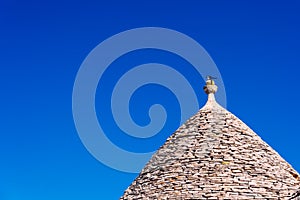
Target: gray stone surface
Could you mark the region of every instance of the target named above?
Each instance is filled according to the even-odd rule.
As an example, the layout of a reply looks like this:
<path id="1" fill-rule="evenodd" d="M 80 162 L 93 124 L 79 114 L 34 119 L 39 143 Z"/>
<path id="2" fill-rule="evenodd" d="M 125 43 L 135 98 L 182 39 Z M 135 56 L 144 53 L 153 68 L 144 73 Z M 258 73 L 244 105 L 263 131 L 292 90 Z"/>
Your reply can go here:
<path id="1" fill-rule="evenodd" d="M 192 117 L 167 139 L 165 143 L 154 155 L 131 185 L 127 188 L 120 200 L 146 199 L 237 199 L 289 199 L 300 189 L 300 181 L 299 174 L 274 150 L 237 117 L 216 103 L 213 93 L 208 93 L 208 100 L 206 104 L 197 114 Z"/>

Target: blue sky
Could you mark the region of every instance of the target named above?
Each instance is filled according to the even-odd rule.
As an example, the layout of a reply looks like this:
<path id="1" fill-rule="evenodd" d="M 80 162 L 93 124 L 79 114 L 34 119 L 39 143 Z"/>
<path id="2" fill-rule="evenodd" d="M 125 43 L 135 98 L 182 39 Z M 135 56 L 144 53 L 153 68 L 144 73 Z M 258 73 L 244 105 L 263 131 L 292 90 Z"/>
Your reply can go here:
<path id="1" fill-rule="evenodd" d="M 31 1 L 5 0 L 0 2 L 0 88 L 1 94 L 0 103 L 1 107 L 0 140 L 0 199 L 6 200 L 75 199 L 118 199 L 137 175 L 118 171 L 101 164 L 85 148 L 79 138 L 73 121 L 72 110 L 72 93 L 74 81 L 81 64 L 90 51 L 104 40 L 117 33 L 134 28 L 152 26 L 169 28 L 186 34 L 202 45 L 214 60 L 221 74 L 226 88 L 227 108 L 246 123 L 292 165 L 296 170 L 300 171 L 299 145 L 300 101 L 299 85 L 298 81 L 300 73 L 300 38 L 300 4 L 296 1 L 222 1 L 121 1 Z M 144 114 L 146 109 L 143 105 L 152 103 L 173 101 L 168 109 L 171 113 L 164 135 L 152 140 L 145 145 L 136 146 L 136 151 L 141 152 L 158 147 L 169 132 L 178 128 L 178 110 L 174 96 L 163 88 L 155 86 L 145 89 L 160 94 L 153 98 L 145 97 L 137 92 L 130 109 L 140 108 L 132 116 L 141 124 L 148 124 Z M 138 59 L 149 58 L 149 55 L 155 55 L 163 62 L 174 66 L 178 59 L 160 52 L 144 52 Z M 120 139 L 113 134 L 108 136 L 116 143 L 126 149 L 134 150 L 134 140 Z M 97 112 L 101 112 L 101 93 L 96 93 L 96 104 Z M 201 91 L 197 91 L 199 101 L 202 106 L 207 96 Z M 200 89 L 205 81 L 200 80 Z"/>

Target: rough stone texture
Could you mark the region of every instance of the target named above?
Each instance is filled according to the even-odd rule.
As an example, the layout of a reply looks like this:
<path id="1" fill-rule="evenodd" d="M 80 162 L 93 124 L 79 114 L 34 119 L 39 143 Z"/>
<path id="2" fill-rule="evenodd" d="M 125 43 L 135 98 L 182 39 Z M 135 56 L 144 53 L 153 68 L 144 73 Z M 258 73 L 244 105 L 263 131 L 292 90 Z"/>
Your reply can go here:
<path id="1" fill-rule="evenodd" d="M 234 115 L 223 108 L 215 102 L 214 95 L 210 93 L 206 104 L 196 115 L 192 117 L 173 134 L 169 137 L 165 143 L 152 157 L 140 174 L 128 188 L 120 200 L 147 199 L 237 199 L 241 200 L 246 199 L 289 199 L 299 191 L 300 183 L 299 174 L 273 149 L 268 145 L 246 125 Z"/>

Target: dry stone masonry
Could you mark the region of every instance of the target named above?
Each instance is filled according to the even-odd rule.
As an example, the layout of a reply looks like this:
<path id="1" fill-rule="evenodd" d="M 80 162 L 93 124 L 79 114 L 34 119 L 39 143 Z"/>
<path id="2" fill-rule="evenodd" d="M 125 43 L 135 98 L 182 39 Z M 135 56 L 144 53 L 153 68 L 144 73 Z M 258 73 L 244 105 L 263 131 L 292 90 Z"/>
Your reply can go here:
<path id="1" fill-rule="evenodd" d="M 215 101 L 214 94 L 217 88 L 212 80 L 208 80 L 204 89 L 208 96 L 208 100 L 206 104 L 196 115 L 192 117 L 167 139 L 164 145 L 155 153 L 136 179 L 128 188 L 120 199 L 123 200 L 130 200 L 143 199 L 147 200 L 166 199 L 170 200 L 185 199 L 236 199 L 240 200 L 253 199 L 298 199 L 297 194 L 300 190 L 300 181 L 299 174 L 273 149 L 237 117 L 223 108 Z"/>

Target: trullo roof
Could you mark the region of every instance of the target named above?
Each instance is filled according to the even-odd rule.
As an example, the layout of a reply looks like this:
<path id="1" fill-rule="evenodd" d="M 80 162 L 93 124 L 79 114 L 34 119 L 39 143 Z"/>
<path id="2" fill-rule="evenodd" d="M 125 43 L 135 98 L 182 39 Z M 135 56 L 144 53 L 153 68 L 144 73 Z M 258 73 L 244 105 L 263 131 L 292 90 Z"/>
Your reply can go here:
<path id="1" fill-rule="evenodd" d="M 273 149 L 261 139 L 258 135 L 239 119 L 234 115 L 222 107 L 216 102 L 214 97 L 217 87 L 211 79 L 208 79 L 204 88 L 205 91 L 208 95 L 208 100 L 205 106 L 199 110 L 197 114 L 192 117 L 167 139 L 164 145 L 160 147 L 135 180 L 127 189 L 120 200 L 147 199 L 232 199 L 297 199 L 297 192 L 299 192 L 300 182 L 299 174 Z"/>

